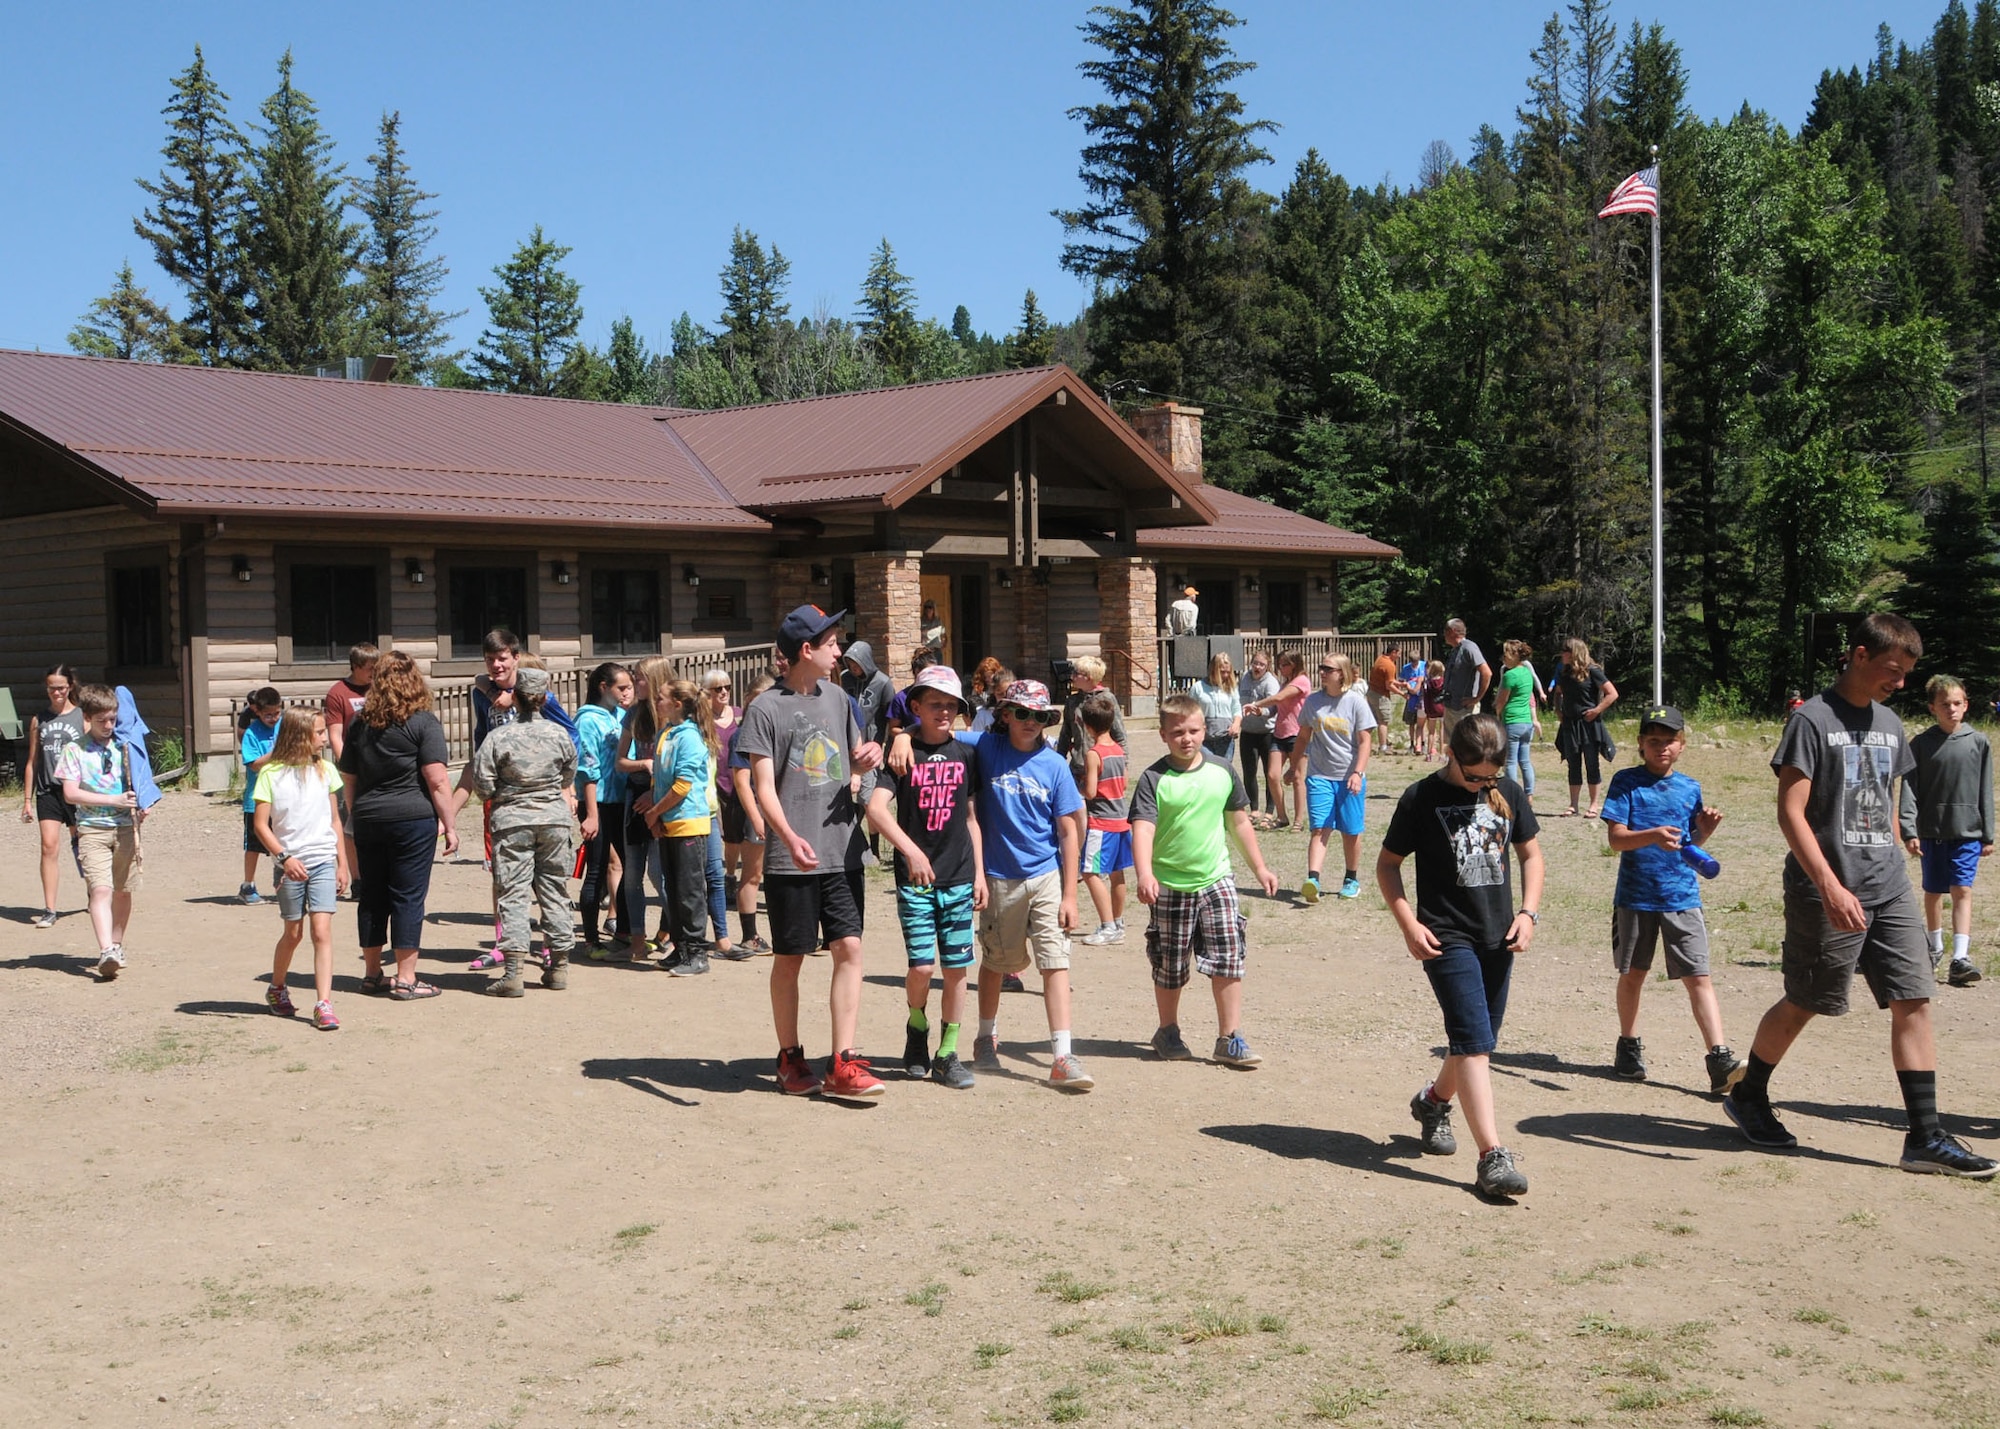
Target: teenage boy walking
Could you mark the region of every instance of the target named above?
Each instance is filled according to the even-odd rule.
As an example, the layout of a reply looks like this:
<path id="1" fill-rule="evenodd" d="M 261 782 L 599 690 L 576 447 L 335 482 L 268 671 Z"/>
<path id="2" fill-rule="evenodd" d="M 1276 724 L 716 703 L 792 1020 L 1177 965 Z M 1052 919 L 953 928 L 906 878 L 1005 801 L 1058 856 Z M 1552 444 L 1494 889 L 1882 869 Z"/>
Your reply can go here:
<path id="1" fill-rule="evenodd" d="M 116 980 L 126 963 L 123 943 L 142 866 L 137 826 L 143 820 L 127 748 L 115 737 L 118 703 L 115 692 L 105 685 L 84 685 L 76 699 L 85 722 L 86 739 L 63 748 L 55 774 L 67 803 L 76 810 L 77 856 L 87 885 L 89 918 L 100 950 L 95 970 L 101 982 Z"/>
<path id="2" fill-rule="evenodd" d="M 769 990 L 778 1042 L 777 1079 L 785 1094 L 860 1099 L 880 1096 L 884 1087 L 855 1052 L 862 973 L 862 901 L 860 813 L 850 775 L 875 769 L 882 759 L 880 745 L 863 741 L 852 702 L 832 677 L 839 664 L 842 611 L 831 615 L 810 604 L 789 612 L 776 635 L 776 653 L 786 661 L 783 679 L 745 710 L 735 749 L 750 765 L 756 802 L 767 827 L 765 889 L 774 958 Z M 824 1081 L 811 1070 L 799 1032 L 799 980 L 804 958 L 818 948 L 824 935 L 834 962 L 829 997 L 833 1049 Z"/>
<path id="3" fill-rule="evenodd" d="M 1901 617 L 1879 612 L 1859 620 L 1850 638 L 1849 662 L 1833 686 L 1803 703 L 1787 722 L 1771 762 L 1779 781 L 1778 819 L 1790 852 L 1785 864 L 1784 997 L 1765 1013 L 1751 1047 L 1747 1074 L 1724 1101 L 1725 1111 L 1754 1145 L 1787 1148 L 1798 1141 L 1776 1118 L 1769 1101 L 1769 1077 L 1790 1046 L 1815 1016 L 1845 1014 L 1851 980 L 1858 969 L 1880 1005 L 1891 1012 L 1890 1051 L 1910 1123 L 1899 1164 L 1904 1170 L 1985 1179 L 2000 1171 L 2000 1162 L 1977 1155 L 1939 1127 L 1936 1100 L 1936 1056 L 1930 1004 L 1936 986 L 1918 909 L 1896 834 L 1892 784 L 1915 767 L 1901 721 L 1882 702 L 1900 688 L 1924 648 L 1916 628 Z"/>
<path id="4" fill-rule="evenodd" d="M 1948 983 L 1955 988 L 1979 983 L 1982 974 L 1970 956 L 1972 886 L 1982 858 L 1993 853 L 1995 826 L 1992 754 L 1987 738 L 1963 722 L 1970 706 L 1962 683 L 1947 674 L 1929 680 L 1925 692 L 1936 724 L 1910 741 L 1915 767 L 1902 786 L 1899 808 L 1900 835 L 1908 851 L 1920 857 L 1924 920 L 1933 971 L 1943 963 L 1945 944 L 1941 918 L 1943 897 L 1951 897 L 1953 932 Z"/>

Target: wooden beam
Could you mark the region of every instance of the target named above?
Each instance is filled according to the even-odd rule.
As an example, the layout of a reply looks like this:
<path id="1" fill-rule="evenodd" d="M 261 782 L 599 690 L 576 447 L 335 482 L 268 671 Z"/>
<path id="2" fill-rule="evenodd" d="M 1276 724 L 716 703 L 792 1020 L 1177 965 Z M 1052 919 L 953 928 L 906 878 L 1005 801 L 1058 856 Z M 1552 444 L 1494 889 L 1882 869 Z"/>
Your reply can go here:
<path id="1" fill-rule="evenodd" d="M 1038 425 L 1031 415 L 1023 420 L 1026 428 L 1027 462 L 1026 484 L 1027 508 L 1025 558 L 1022 564 L 1031 567 L 1038 566 L 1041 560 L 1039 514 L 1040 498 L 1038 468 Z"/>
<path id="2" fill-rule="evenodd" d="M 1039 484 L 1041 503 L 1054 507 L 1115 510 L 1126 504 L 1121 495 L 1105 489 L 1044 485 Z M 1009 500 L 1010 490 L 1007 484 L 966 481 L 939 482 L 941 488 L 927 505 L 934 505 L 939 501 L 963 503 L 1001 503 Z"/>
<path id="3" fill-rule="evenodd" d="M 956 557 L 985 558 L 1011 561 L 1012 545 L 1010 538 L 1004 535 L 987 536 L 950 534 L 938 536 L 920 547 L 925 557 Z M 1134 555 L 1133 547 L 1111 540 L 1095 540 L 1052 538 L 1039 542 L 1040 554 L 1046 558 L 1090 559 Z"/>
<path id="4" fill-rule="evenodd" d="M 1016 422 L 1012 429 L 1012 473 L 1008 496 L 1008 504 L 1012 530 L 1009 554 L 1011 564 L 1017 568 L 1027 565 L 1026 511 L 1026 442 L 1022 423 Z"/>

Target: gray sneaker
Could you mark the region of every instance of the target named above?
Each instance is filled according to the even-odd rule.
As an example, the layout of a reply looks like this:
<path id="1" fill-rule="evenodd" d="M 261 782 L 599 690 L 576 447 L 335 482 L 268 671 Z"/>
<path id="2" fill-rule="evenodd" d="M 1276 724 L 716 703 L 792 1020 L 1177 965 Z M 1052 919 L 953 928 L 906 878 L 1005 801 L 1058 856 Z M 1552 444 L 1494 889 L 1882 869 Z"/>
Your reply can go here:
<path id="1" fill-rule="evenodd" d="M 1478 1191 L 1489 1197 L 1510 1197 L 1525 1194 L 1528 1189 L 1528 1182 L 1524 1173 L 1518 1168 L 1510 1151 L 1503 1147 L 1494 1147 L 1481 1157 L 1477 1167 L 1476 1184 Z"/>
<path id="2" fill-rule="evenodd" d="M 52 909 L 46 909 L 31 921 L 31 926 L 36 929 L 41 930 L 53 929 L 57 923 L 57 913 Z"/>
<path id="3" fill-rule="evenodd" d="M 1452 1106 L 1450 1102 L 1439 1103 L 1430 1098 L 1427 1087 L 1416 1094 L 1410 1104 L 1411 1115 L 1422 1127 L 1421 1143 L 1424 1153 L 1434 1155 L 1454 1155 L 1457 1148 L 1452 1123 Z"/>
<path id="4" fill-rule="evenodd" d="M 115 944 L 101 952 L 100 957 L 96 965 L 96 971 L 100 981 L 108 982 L 116 979 L 125 966 L 125 955 L 121 945 Z"/>
<path id="5" fill-rule="evenodd" d="M 1094 1086 L 1094 1079 L 1075 1055 L 1065 1054 L 1054 1059 L 1049 1076 L 1049 1084 L 1063 1091 L 1086 1092 Z"/>
<path id="6" fill-rule="evenodd" d="M 1935 975 L 1942 967 L 1947 954 L 1947 944 L 1941 939 L 1929 948 L 1931 965 Z"/>
<path id="7" fill-rule="evenodd" d="M 997 1072 L 1003 1070 L 998 1055 L 997 1036 L 980 1035 L 975 1038 L 974 1051 L 974 1066 L 981 1071 Z"/>
<path id="8" fill-rule="evenodd" d="M 1228 1066 L 1240 1068 L 1251 1068 L 1260 1065 L 1262 1058 L 1254 1052 L 1239 1032 L 1216 1038 L 1213 1055 L 1214 1060 Z"/>
<path id="9" fill-rule="evenodd" d="M 1086 946 L 1100 946 L 1122 944 L 1124 940 L 1124 927 L 1118 923 L 1100 924 L 1095 931 L 1080 940 Z"/>
<path id="10" fill-rule="evenodd" d="M 1642 1081 L 1647 1078 L 1647 1068 L 1643 1055 L 1643 1044 L 1641 1038 L 1619 1036 L 1616 1042 L 1614 1058 L 1614 1071 L 1617 1076 L 1626 1079 Z"/>
<path id="11" fill-rule="evenodd" d="M 1193 1054 L 1183 1039 L 1177 1024 L 1160 1027 L 1151 1037 L 1151 1048 L 1163 1060 L 1175 1061 L 1192 1060 Z"/>
<path id="12" fill-rule="evenodd" d="M 965 1066 L 954 1052 L 934 1057 L 930 1063 L 929 1076 L 931 1080 L 951 1089 L 970 1089 L 975 1083 L 975 1077 L 972 1071 Z"/>

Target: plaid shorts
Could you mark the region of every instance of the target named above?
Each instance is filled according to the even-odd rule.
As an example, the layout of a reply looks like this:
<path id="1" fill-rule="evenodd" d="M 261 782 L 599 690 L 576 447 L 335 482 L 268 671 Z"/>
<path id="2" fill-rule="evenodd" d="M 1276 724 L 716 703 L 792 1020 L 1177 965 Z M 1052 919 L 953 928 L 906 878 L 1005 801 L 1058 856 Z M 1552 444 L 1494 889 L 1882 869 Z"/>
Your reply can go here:
<path id="1" fill-rule="evenodd" d="M 1156 986 L 1177 990 L 1189 981 L 1190 967 L 1209 977 L 1243 978 L 1246 954 L 1246 921 L 1240 910 L 1233 880 L 1226 878 L 1197 892 L 1185 892 L 1161 887 L 1146 933 L 1147 954 Z"/>

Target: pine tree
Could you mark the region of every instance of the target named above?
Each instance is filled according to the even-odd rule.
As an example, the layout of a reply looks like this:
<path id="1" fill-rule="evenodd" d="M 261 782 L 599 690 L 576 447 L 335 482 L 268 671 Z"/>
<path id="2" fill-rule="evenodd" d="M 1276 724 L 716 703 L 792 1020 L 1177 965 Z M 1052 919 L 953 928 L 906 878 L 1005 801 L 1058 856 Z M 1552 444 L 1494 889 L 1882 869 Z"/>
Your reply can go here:
<path id="1" fill-rule="evenodd" d="M 955 308 L 952 321 L 951 330 L 953 337 L 962 344 L 971 344 L 976 336 L 971 320 L 968 308 L 961 303 Z"/>
<path id="2" fill-rule="evenodd" d="M 1946 481 L 1929 489 L 1922 549 L 1901 565 L 1907 583 L 1896 599 L 1897 609 L 1917 624 L 1925 644 L 1924 663 L 1929 671 L 1955 674 L 1978 699 L 1991 687 L 2000 657 L 2000 544 L 1997 540 L 1990 503 L 1965 481 Z"/>
<path id="3" fill-rule="evenodd" d="M 917 342 L 914 284 L 899 270 L 889 241 L 884 236 L 874 254 L 864 281 L 857 313 L 861 333 L 874 349 L 880 364 L 893 383 L 908 381 Z"/>
<path id="4" fill-rule="evenodd" d="M 248 282 L 257 363 L 279 371 L 304 371 L 319 363 L 343 356 L 351 337 L 356 293 L 349 284 L 360 242 L 361 227 L 345 220 L 345 169 L 333 161 L 333 142 L 320 126 L 316 106 L 292 81 L 293 57 L 289 49 L 279 62 L 279 86 L 263 105 L 260 141 L 251 152 L 245 174 L 247 205 L 242 225 L 241 258 Z"/>
<path id="5" fill-rule="evenodd" d="M 1006 338 L 1006 365 L 1010 368 L 1026 368 L 1046 365 L 1052 361 L 1054 344 L 1049 324 L 1039 307 L 1034 291 L 1029 288 L 1024 299 L 1019 327 Z"/>
<path id="6" fill-rule="evenodd" d="M 773 245 L 766 251 L 756 235 L 739 227 L 733 230 L 729 262 L 720 275 L 724 303 L 719 340 L 720 355 L 738 376 L 739 384 L 746 378 L 762 391 L 770 388 L 784 338 L 789 305 L 785 297 L 791 264 Z"/>
<path id="7" fill-rule="evenodd" d="M 120 268 L 109 295 L 93 300 L 88 313 L 69 333 L 67 341 L 73 351 L 92 356 L 152 362 L 187 361 L 188 352 L 181 344 L 181 330 L 164 306 L 154 301 L 143 287 L 137 284 L 129 260 Z"/>
<path id="8" fill-rule="evenodd" d="M 648 403 L 654 401 L 656 382 L 654 371 L 655 363 L 629 316 L 622 316 L 613 322 L 605 358 L 610 370 L 608 400 L 624 403 Z"/>
<path id="9" fill-rule="evenodd" d="M 235 251 L 243 196 L 239 168 L 244 139 L 226 115 L 227 96 L 210 76 L 198 45 L 191 66 L 173 80 L 173 97 L 162 112 L 169 117 L 168 135 L 162 151 L 166 161 L 157 181 L 137 181 L 153 203 L 134 223 L 134 232 L 151 246 L 155 262 L 187 295 L 183 342 L 195 360 L 210 366 L 233 365 L 244 360 L 247 343 L 243 276 Z"/>
<path id="10" fill-rule="evenodd" d="M 493 269 L 501 283 L 478 289 L 489 308 L 489 323 L 470 362 L 474 374 L 489 390 L 552 396 L 582 321 L 581 286 L 558 266 L 573 250 L 548 241 L 538 223 L 508 262 Z"/>
<path id="11" fill-rule="evenodd" d="M 382 115 L 376 152 L 368 156 L 369 178 L 354 185 L 353 203 L 366 219 L 366 234 L 360 257 L 358 323 L 369 351 L 399 356 L 398 376 L 406 381 L 422 378 L 446 355 L 450 327 L 465 311 L 442 312 L 435 306 L 448 272 L 444 259 L 428 252 L 437 235 L 436 210 L 422 207 L 436 195 L 419 189 L 411 178 L 400 140 L 400 114 L 392 112 Z"/>

